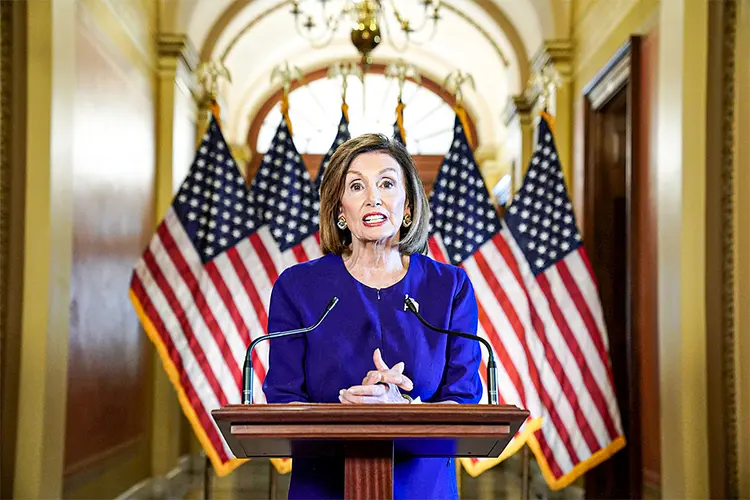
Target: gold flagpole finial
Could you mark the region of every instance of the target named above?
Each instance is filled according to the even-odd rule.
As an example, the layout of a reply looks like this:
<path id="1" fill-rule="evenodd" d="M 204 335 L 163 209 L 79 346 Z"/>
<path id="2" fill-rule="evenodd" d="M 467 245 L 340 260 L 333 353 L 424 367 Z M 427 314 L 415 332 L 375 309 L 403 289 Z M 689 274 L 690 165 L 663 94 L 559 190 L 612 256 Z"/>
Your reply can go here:
<path id="1" fill-rule="evenodd" d="M 396 121 L 402 141 L 406 142 L 406 135 L 403 116 L 405 105 L 403 102 L 403 90 L 406 80 L 409 79 L 420 85 L 421 81 L 421 77 L 415 65 L 406 63 L 404 60 L 399 59 L 396 63 L 390 63 L 386 68 L 385 77 L 397 80 L 398 90 L 398 100 L 396 110 Z"/>
<path id="2" fill-rule="evenodd" d="M 232 84 L 231 76 L 229 71 L 224 64 L 218 61 L 206 61 L 199 64 L 196 71 L 196 75 L 201 86 L 202 92 L 199 98 L 199 105 L 208 105 L 216 120 L 220 122 L 220 112 L 218 102 L 218 90 L 219 80 L 223 78 Z"/>
<path id="3" fill-rule="evenodd" d="M 468 85 L 473 90 L 475 90 L 475 83 L 472 75 L 468 73 L 464 73 L 459 69 L 458 69 L 448 74 L 445 79 L 443 86 L 448 92 L 455 96 L 456 102 L 456 106 L 461 108 L 463 107 L 464 85 Z"/>
<path id="4" fill-rule="evenodd" d="M 557 70 L 551 64 L 543 67 L 540 71 L 535 72 L 529 79 L 527 87 L 527 93 L 531 99 L 538 98 L 540 102 L 541 109 L 545 111 L 548 107 L 552 88 L 556 89 L 562 87 L 562 80 Z"/>
<path id="5" fill-rule="evenodd" d="M 473 90 L 475 90 L 475 83 L 471 74 L 462 72 L 459 68 L 447 75 L 444 81 L 443 87 L 456 98 L 455 111 L 462 125 L 468 143 L 471 148 L 474 148 L 473 140 L 468 123 L 468 118 L 466 110 L 464 106 L 464 86 L 467 85 Z"/>
<path id="6" fill-rule="evenodd" d="M 348 106 L 346 102 L 346 97 L 348 86 L 348 76 L 354 76 L 358 78 L 362 81 L 363 77 L 360 66 L 355 62 L 346 63 L 338 62 L 329 67 L 327 76 L 330 79 L 341 77 L 342 81 L 342 92 L 341 96 L 342 100 L 342 110 L 346 116 L 346 120 L 348 121 Z"/>
<path id="7" fill-rule="evenodd" d="M 216 100 L 218 92 L 218 84 L 220 78 L 224 78 L 230 83 L 232 82 L 230 72 L 223 63 L 216 61 L 207 61 L 201 63 L 197 69 L 196 73 L 202 88 L 204 99 Z"/>
<path id="8" fill-rule="evenodd" d="M 385 77 L 396 79 L 398 86 L 398 98 L 399 104 L 402 100 L 403 94 L 403 88 L 406 80 L 409 79 L 420 85 L 421 81 L 421 77 L 416 67 L 400 59 L 397 62 L 388 64 L 385 71 Z"/>
<path id="9" fill-rule="evenodd" d="M 280 82 L 283 92 L 281 104 L 281 112 L 286 122 L 290 134 L 292 134 L 292 125 L 288 114 L 289 110 L 289 94 L 291 90 L 292 82 L 302 80 L 302 74 L 299 68 L 295 66 L 290 66 L 288 62 L 285 61 L 284 63 L 277 66 L 273 69 L 270 79 L 272 83 Z"/>

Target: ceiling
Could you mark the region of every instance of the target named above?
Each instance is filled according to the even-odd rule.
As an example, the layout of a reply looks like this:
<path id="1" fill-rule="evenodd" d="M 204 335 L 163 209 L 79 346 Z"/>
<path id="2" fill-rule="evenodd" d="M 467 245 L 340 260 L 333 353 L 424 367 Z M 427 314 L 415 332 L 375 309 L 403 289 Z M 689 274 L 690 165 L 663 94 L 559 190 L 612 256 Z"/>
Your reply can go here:
<path id="1" fill-rule="evenodd" d="M 457 69 L 472 74 L 476 89 L 464 91 L 466 108 L 476 124 L 480 144 L 493 145 L 501 143 L 506 135 L 501 116 L 509 96 L 520 93 L 525 86 L 528 75 L 528 59 L 539 49 L 544 39 L 553 39 L 560 28 L 553 11 L 569 0 L 443 0 L 442 18 L 434 38 L 422 46 L 412 46 L 401 54 L 385 41 L 372 53 L 375 62 L 385 63 L 402 59 L 415 65 L 423 76 L 441 84 L 447 74 Z M 321 49 L 313 49 L 305 39 L 296 33 L 288 0 L 182 0 L 175 14 L 175 29 L 187 33 L 203 59 L 223 60 L 232 77 L 232 83 L 222 85 L 221 94 L 228 140 L 236 143 L 244 141 L 252 118 L 266 100 L 279 89 L 278 82 L 271 83 L 270 76 L 274 67 L 285 61 L 307 73 L 341 60 L 358 60 L 358 55 L 350 41 L 346 27 L 342 26 L 331 44 Z M 398 0 L 399 4 L 412 3 L 416 0 Z"/>

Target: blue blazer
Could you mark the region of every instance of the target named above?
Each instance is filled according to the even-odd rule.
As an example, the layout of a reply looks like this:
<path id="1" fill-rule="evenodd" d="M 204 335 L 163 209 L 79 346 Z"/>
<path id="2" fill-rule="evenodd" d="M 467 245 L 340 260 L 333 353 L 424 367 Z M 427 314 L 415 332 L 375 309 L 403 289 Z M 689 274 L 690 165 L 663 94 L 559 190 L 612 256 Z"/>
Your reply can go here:
<path id="1" fill-rule="evenodd" d="M 407 294 L 419 304 L 419 312 L 429 322 L 437 326 L 476 334 L 478 319 L 477 305 L 472 285 L 464 270 L 455 266 L 439 263 L 423 255 L 413 254 L 404 279 L 388 288 L 375 289 L 360 283 L 347 270 L 340 256 L 329 255 L 287 268 L 275 282 L 271 297 L 268 325 L 269 333 L 314 325 L 333 295 L 341 300 L 318 328 L 307 335 L 275 340 L 269 346 L 269 369 L 263 385 L 268 403 L 308 402 L 317 403 L 338 403 L 338 391 L 361 383 L 368 371 L 375 369 L 372 359 L 373 351 L 379 347 L 385 362 L 390 366 L 402 361 L 406 364 L 404 372 L 414 383 L 414 389 L 407 394 L 424 402 L 454 401 L 463 404 L 478 403 L 483 388 L 477 371 L 482 357 L 478 343 L 428 330 L 409 312 L 404 311 L 404 298 Z M 458 498 L 453 459 L 435 458 L 397 458 L 394 468 L 394 498 Z M 293 460 L 289 498 L 343 498 L 343 460 L 310 460 L 298 458 Z"/>

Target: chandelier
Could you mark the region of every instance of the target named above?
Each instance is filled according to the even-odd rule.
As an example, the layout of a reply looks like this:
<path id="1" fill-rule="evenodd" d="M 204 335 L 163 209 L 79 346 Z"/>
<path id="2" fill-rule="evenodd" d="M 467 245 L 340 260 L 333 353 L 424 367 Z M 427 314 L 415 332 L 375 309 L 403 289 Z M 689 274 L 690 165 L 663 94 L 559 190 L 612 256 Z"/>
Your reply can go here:
<path id="1" fill-rule="evenodd" d="M 292 12 L 298 33 L 307 39 L 314 48 L 322 48 L 331 42 L 343 21 L 351 27 L 351 41 L 362 56 L 363 65 L 372 64 L 371 52 L 380 44 L 384 35 L 391 47 L 400 52 L 405 51 L 410 44 L 421 45 L 428 42 L 434 37 L 440 17 L 441 0 L 292 0 Z M 421 34 L 426 31 L 430 32 L 426 35 Z"/>

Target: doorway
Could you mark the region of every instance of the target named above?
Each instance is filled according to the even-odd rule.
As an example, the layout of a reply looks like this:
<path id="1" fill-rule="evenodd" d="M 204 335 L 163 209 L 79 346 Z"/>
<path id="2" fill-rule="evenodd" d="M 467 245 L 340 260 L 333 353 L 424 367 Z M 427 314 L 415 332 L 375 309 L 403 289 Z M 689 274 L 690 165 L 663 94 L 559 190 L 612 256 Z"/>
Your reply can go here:
<path id="1" fill-rule="evenodd" d="M 643 68 L 640 37 L 632 37 L 584 90 L 584 241 L 597 281 L 608 334 L 613 379 L 627 445 L 608 460 L 585 474 L 586 498 L 642 498 L 644 478 L 642 445 L 644 440 L 642 405 L 644 391 L 658 390 L 658 383 L 642 379 L 641 364 L 652 365 L 656 351 L 656 311 L 652 303 L 656 298 L 655 245 L 656 237 L 652 221 L 655 216 L 655 204 L 651 205 L 648 148 L 650 133 L 655 127 L 646 111 L 653 96 L 644 91 Z"/>

